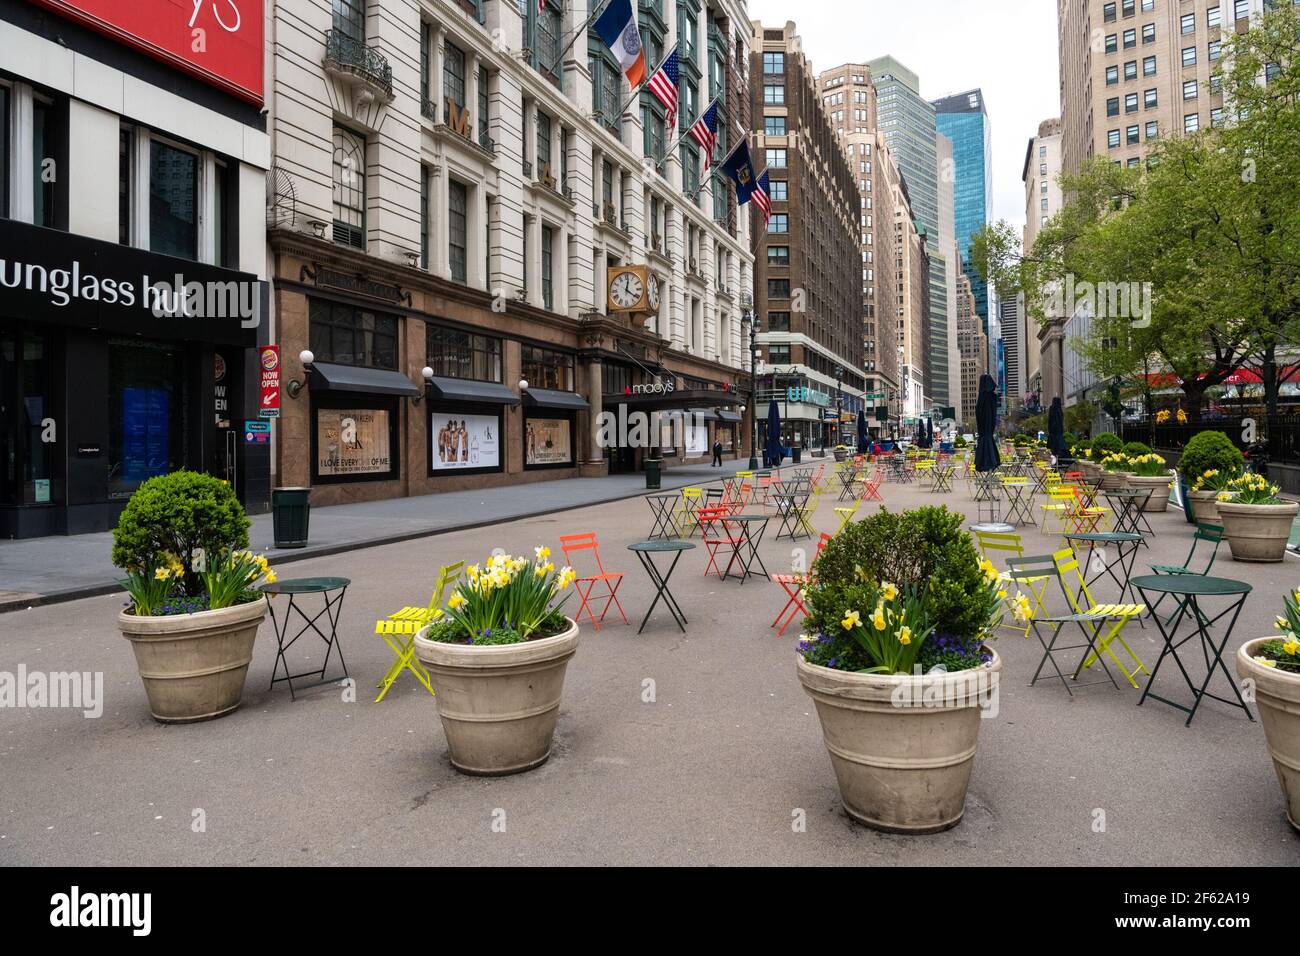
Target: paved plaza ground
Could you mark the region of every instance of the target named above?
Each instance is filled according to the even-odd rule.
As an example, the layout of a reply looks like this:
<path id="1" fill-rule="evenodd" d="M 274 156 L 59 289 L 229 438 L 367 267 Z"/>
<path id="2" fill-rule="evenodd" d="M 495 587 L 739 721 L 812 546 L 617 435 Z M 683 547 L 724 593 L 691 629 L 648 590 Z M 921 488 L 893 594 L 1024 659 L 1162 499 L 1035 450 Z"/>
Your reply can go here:
<path id="1" fill-rule="evenodd" d="M 703 548 L 685 555 L 671 585 L 690 621 L 684 636 L 661 606 L 642 635 L 635 630 L 654 590 L 626 547 L 651 529 L 646 501 L 636 498 L 305 560 L 282 568 L 282 576 L 344 575 L 352 579 L 342 616 L 343 647 L 359 700 L 348 703 L 337 685 L 311 690 L 293 702 L 285 685 L 268 690 L 276 646 L 268 623 L 261 628 L 242 708 L 224 719 L 187 726 L 161 726 L 151 719 L 129 646 L 114 627 L 121 596 L 102 596 L 0 615 L 0 671 L 103 670 L 106 704 L 98 720 L 67 710 L 0 709 L 0 864 L 758 864 L 983 864 L 1294 865 L 1300 861 L 1300 837 L 1288 826 L 1260 724 L 1214 700 L 1203 705 L 1189 729 L 1182 712 L 1105 683 L 1067 693 L 1058 682 L 1027 686 L 1041 653 L 1038 643 L 1007 632 L 995 644 L 1005 663 L 998 714 L 984 723 L 963 823 L 946 833 L 921 837 L 883 835 L 850 822 L 843 812 L 813 706 L 795 678 L 795 627 L 779 638 L 769 624 L 785 600 L 776 583 L 705 578 Z M 606 565 L 628 574 L 621 595 L 632 626 L 583 627 L 583 643 L 569 668 L 554 755 L 530 774 L 491 779 L 465 777 L 452 770 L 432 698 L 407 674 L 380 705 L 370 701 L 392 654 L 372 631 L 375 618 L 403 605 L 425 602 L 438 564 L 482 557 L 497 545 L 521 553 L 579 531 L 597 531 Z M 1231 561 L 1225 544 L 1215 571 L 1255 586 L 1228 649 L 1267 632 L 1285 591 L 1300 584 L 1300 560 L 1255 566 Z M 1183 562 L 1193 533 L 1180 512 L 1150 517 L 1155 533 L 1138 561 Z M 916 485 L 884 487 L 891 510 L 941 503 L 975 518 L 976 506 L 960 483 L 952 494 L 935 495 Z M 775 520 L 760 551 L 770 571 L 789 568 L 792 544 L 775 540 Z M 1133 649 L 1152 666 L 1160 647 L 1156 628 L 1127 630 Z M 1188 694 L 1175 672 L 1162 671 L 1157 683 L 1169 697 Z M 836 527 L 831 493 L 814 520 L 821 531 Z M 1025 528 L 1029 554 L 1060 546 Z M 794 833 L 791 819 L 804 810 L 807 831 Z"/>

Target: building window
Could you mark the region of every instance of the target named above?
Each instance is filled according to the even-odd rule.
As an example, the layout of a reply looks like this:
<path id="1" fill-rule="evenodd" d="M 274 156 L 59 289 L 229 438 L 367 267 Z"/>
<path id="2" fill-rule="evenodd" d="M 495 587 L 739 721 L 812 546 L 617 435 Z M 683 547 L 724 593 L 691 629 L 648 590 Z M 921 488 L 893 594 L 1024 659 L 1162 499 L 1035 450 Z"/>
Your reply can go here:
<path id="1" fill-rule="evenodd" d="M 1137 46 L 1136 29 L 1129 29 L 1124 31 L 1123 36 L 1123 46 L 1126 50 Z"/>
<path id="2" fill-rule="evenodd" d="M 1214 62 L 1220 59 L 1222 54 L 1222 41 L 1218 40 L 1213 40 L 1208 43 L 1207 50 L 1207 54 L 1210 61 Z"/>
<path id="3" fill-rule="evenodd" d="M 1193 133 L 1199 130 L 1199 114 L 1195 113 L 1184 115 L 1184 131 L 1187 133 Z"/>
<path id="4" fill-rule="evenodd" d="M 1124 17 L 1132 17 L 1135 12 L 1134 8 L 1135 4 L 1134 0 L 1123 0 L 1122 11 Z M 1150 9 L 1155 0 L 1143 0 L 1143 10 L 1145 11 Z"/>
<path id="5" fill-rule="evenodd" d="M 1142 27 L 1142 40 L 1143 44 L 1153 43 L 1156 38 L 1156 27 L 1153 22 Z"/>
<path id="6" fill-rule="evenodd" d="M 1130 145 L 1137 144 L 1140 142 L 1139 129 L 1139 125 L 1131 125 L 1126 128 L 1126 142 Z"/>
<path id="7" fill-rule="evenodd" d="M 313 298 L 309 300 L 309 335 L 310 347 L 317 361 L 385 369 L 397 369 L 397 340 L 398 320 L 396 316 L 362 310 L 346 305 Z"/>
<path id="8" fill-rule="evenodd" d="M 616 138 L 621 138 L 620 94 L 621 86 L 621 74 L 611 61 L 601 42 L 597 40 L 592 44 L 599 44 L 600 51 L 593 50 L 589 45 L 589 68 L 592 78 L 592 108 L 602 126 Z"/>
<path id="9" fill-rule="evenodd" d="M 1111 54 L 1116 52 L 1118 48 L 1118 38 L 1116 34 L 1110 34 L 1105 36 L 1104 45 L 1104 53 Z"/>
<path id="10" fill-rule="evenodd" d="M 467 282 L 468 240 L 468 189 L 466 185 L 455 180 L 448 180 L 448 228 L 449 238 L 448 249 L 452 280 L 462 283 Z"/>
<path id="11" fill-rule="evenodd" d="M 553 260 L 554 236 L 554 228 L 547 226 L 543 226 L 541 232 L 542 236 L 541 249 L 541 271 L 543 306 L 549 311 L 554 311 Z"/>
<path id="12" fill-rule="evenodd" d="M 768 364 L 789 364 L 791 359 L 789 344 L 770 344 L 767 346 L 768 360 Z"/>
<path id="13" fill-rule="evenodd" d="M 767 262 L 769 266 L 786 267 L 790 266 L 790 250 L 789 246 L 768 246 L 767 251 Z"/>
<path id="14" fill-rule="evenodd" d="M 1196 65 L 1197 61 L 1197 50 L 1195 46 L 1183 48 L 1181 56 L 1183 66 L 1188 67 Z"/>
<path id="15" fill-rule="evenodd" d="M 429 202 L 429 170 L 421 164 L 420 226 L 421 234 L 421 268 L 427 270 L 429 266 L 429 237 L 431 228 Z"/>
<path id="16" fill-rule="evenodd" d="M 1185 101 L 1198 98 L 1198 82 L 1194 79 L 1183 82 L 1183 97 Z"/>
<path id="17" fill-rule="evenodd" d="M 782 136 L 786 135 L 786 118 L 783 116 L 766 116 L 764 119 L 764 134 L 770 136 Z"/>
<path id="18" fill-rule="evenodd" d="M 118 183 L 119 244 L 131 245 L 132 209 L 132 190 L 135 144 L 134 133 L 130 128 L 124 127 L 119 130 Z M 5 179 L 0 185 L 0 197 L 7 182 L 7 152 L 0 152 L 0 175 Z M 7 119 L 6 111 L 0 107 L 0 122 Z M 7 94 L 6 88 L 0 86 L 0 101 Z M 0 215 L 6 211 L 4 205 L 0 204 Z M 4 133 L 0 130 L 0 144 L 2 144 Z"/>
<path id="19" fill-rule="evenodd" d="M 770 180 L 771 194 L 771 201 L 788 201 L 788 182 L 784 180 Z"/>
<path id="20" fill-rule="evenodd" d="M 1118 97 L 1112 97 L 1107 100 L 1106 109 L 1106 115 L 1109 117 L 1118 116 L 1120 113 L 1120 102 Z"/>
<path id="21" fill-rule="evenodd" d="M 1137 60 L 1133 61 L 1129 61 L 1124 64 L 1124 75 L 1126 80 L 1136 79 L 1138 75 L 1137 64 Z"/>
<path id="22" fill-rule="evenodd" d="M 1144 91 L 1144 104 L 1145 108 L 1155 108 L 1158 104 L 1158 91 L 1155 87 Z"/>
<path id="23" fill-rule="evenodd" d="M 1211 126 L 1214 128 L 1221 128 L 1224 124 L 1225 115 L 1223 107 L 1215 107 L 1210 110 Z"/>
<path id="24" fill-rule="evenodd" d="M 1114 65 L 1106 66 L 1105 73 L 1105 79 L 1106 85 L 1113 85 L 1117 84 L 1119 80 L 1118 67 Z"/>
<path id="25" fill-rule="evenodd" d="M 335 127 L 333 137 L 333 210 L 334 214 L 333 233 L 334 241 L 361 249 L 365 249 L 365 139 L 341 127 Z"/>
<path id="26" fill-rule="evenodd" d="M 768 165 L 773 168 L 787 168 L 787 150 L 784 148 L 770 148 L 766 150 L 766 156 Z"/>
<path id="27" fill-rule="evenodd" d="M 768 318 L 767 331 L 774 332 L 788 332 L 790 329 L 790 312 L 786 311 L 776 311 L 768 313 Z"/>
<path id="28" fill-rule="evenodd" d="M 501 339 L 431 324 L 426 324 L 426 361 L 436 377 L 501 383 Z"/>
<path id="29" fill-rule="evenodd" d="M 574 356 L 570 353 L 524 344 L 521 347 L 521 377 L 533 387 L 563 391 L 574 391 Z"/>
<path id="30" fill-rule="evenodd" d="M 366 38 L 365 21 L 365 5 L 364 0 L 332 0 L 332 24 L 334 28 L 359 44 L 363 44 Z"/>
<path id="31" fill-rule="evenodd" d="M 155 139 L 150 143 L 150 250 L 154 252 L 189 259 L 197 258 L 198 224 L 198 155 Z"/>
<path id="32" fill-rule="evenodd" d="M 539 177 L 543 174 L 543 167 L 551 164 L 552 144 L 552 122 L 550 117 L 538 109 L 535 114 L 536 136 L 536 172 Z"/>
<path id="33" fill-rule="evenodd" d="M 786 278 L 775 279 L 769 278 L 767 286 L 768 299 L 788 299 L 790 296 L 790 280 Z"/>
<path id="34" fill-rule="evenodd" d="M 1128 113 L 1138 111 L 1138 94 L 1135 92 L 1126 94 L 1125 99 L 1125 112 Z"/>
<path id="35" fill-rule="evenodd" d="M 1207 26 L 1210 28 L 1218 28 L 1221 24 L 1221 7 L 1217 5 L 1210 7 L 1207 11 Z"/>
<path id="36" fill-rule="evenodd" d="M 766 75 L 782 75 L 785 73 L 784 52 L 763 52 L 763 73 Z"/>
<path id="37" fill-rule="evenodd" d="M 463 109 L 465 105 L 466 92 L 465 71 L 465 53 L 459 48 L 448 41 L 444 46 L 444 96 L 452 101 L 459 107 Z"/>
<path id="38" fill-rule="evenodd" d="M 1121 144 L 1121 135 L 1119 129 L 1115 129 L 1108 131 L 1108 148 L 1113 149 L 1118 148 Z"/>
<path id="39" fill-rule="evenodd" d="M 1109 23 L 1116 21 L 1117 6 L 1114 2 L 1103 4 L 1103 16 L 1104 22 Z"/>
<path id="40" fill-rule="evenodd" d="M 1145 134 L 1147 140 L 1154 140 L 1159 138 L 1158 125 L 1158 121 L 1148 121 L 1145 125 Z"/>
<path id="41" fill-rule="evenodd" d="M 1196 29 L 1196 17 L 1195 13 L 1187 13 L 1180 16 L 1180 33 L 1183 35 L 1194 34 Z"/>
<path id="42" fill-rule="evenodd" d="M 1234 0 L 1234 20 L 1241 20 L 1249 18 L 1250 5 L 1249 0 Z"/>
<path id="43" fill-rule="evenodd" d="M 480 144 L 486 146 L 489 139 L 489 114 L 490 92 L 489 88 L 490 76 L 487 67 L 480 67 L 478 74 L 478 88 L 477 92 L 478 108 L 477 126 Z"/>
<path id="44" fill-rule="evenodd" d="M 789 232 L 789 218 L 787 213 L 773 213 L 768 223 L 768 233 L 779 234 L 784 234 Z"/>
<path id="45" fill-rule="evenodd" d="M 1157 63 L 1155 55 L 1143 59 L 1143 76 L 1154 76 L 1157 72 Z"/>
<path id="46" fill-rule="evenodd" d="M 783 84 L 765 84 L 763 88 L 764 92 L 764 104 L 769 105 L 784 105 L 785 101 L 785 88 Z"/>

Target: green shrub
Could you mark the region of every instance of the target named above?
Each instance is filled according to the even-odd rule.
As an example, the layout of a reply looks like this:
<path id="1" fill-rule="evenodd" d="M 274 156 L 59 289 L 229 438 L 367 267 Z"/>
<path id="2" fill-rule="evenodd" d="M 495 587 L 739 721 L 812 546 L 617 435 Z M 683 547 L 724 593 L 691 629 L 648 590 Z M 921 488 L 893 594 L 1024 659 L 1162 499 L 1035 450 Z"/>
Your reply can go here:
<path id="1" fill-rule="evenodd" d="M 194 549 L 201 549 L 206 556 L 248 547 L 250 522 L 232 488 L 226 482 L 209 475 L 183 470 L 149 479 L 132 495 L 115 528 L 112 561 L 115 566 L 128 571 L 140 571 L 177 561 L 184 569 L 181 587 L 184 595 L 195 596 L 202 593 L 202 580 L 193 567 Z"/>
<path id="2" fill-rule="evenodd" d="M 928 590 L 928 605 L 936 633 L 965 638 L 976 637 L 988 624 L 989 610 L 973 598 L 982 592 L 983 582 L 980 559 L 964 526 L 965 517 L 946 508 L 929 506 L 899 514 L 883 509 L 869 517 L 849 525 L 832 539 L 817 562 L 817 582 L 829 589 L 854 586 L 860 579 L 859 569 L 871 578 L 893 582 L 903 591 L 916 586 Z M 841 610 L 833 599 L 824 606 L 830 615 L 838 614 Z M 816 596 L 810 592 L 810 616 L 816 617 Z M 817 623 L 834 624 L 838 618 Z"/>
<path id="3" fill-rule="evenodd" d="M 1125 443 L 1122 450 L 1124 454 L 1132 458 L 1148 455 L 1152 453 L 1152 449 L 1147 444 L 1136 441 Z"/>
<path id="4" fill-rule="evenodd" d="M 1063 440 L 1067 449 L 1073 447 L 1079 443 L 1080 437 L 1074 433 L 1066 430 L 1063 434 Z"/>
<path id="5" fill-rule="evenodd" d="M 1185 447 L 1177 465 L 1180 474 L 1189 484 L 1209 470 L 1216 470 L 1222 475 L 1236 476 L 1244 469 L 1244 458 L 1241 452 L 1222 431 L 1208 430 L 1195 434 Z"/>
<path id="6" fill-rule="evenodd" d="M 1092 440 L 1093 458 L 1101 459 L 1110 454 L 1117 454 L 1123 451 L 1124 443 L 1120 437 L 1112 433 L 1103 433 Z"/>
<path id="7" fill-rule="evenodd" d="M 1078 459 L 1085 459 L 1089 457 L 1088 453 L 1092 447 L 1092 441 L 1087 438 L 1079 438 L 1072 442 L 1067 442 L 1071 450 L 1072 456 Z"/>

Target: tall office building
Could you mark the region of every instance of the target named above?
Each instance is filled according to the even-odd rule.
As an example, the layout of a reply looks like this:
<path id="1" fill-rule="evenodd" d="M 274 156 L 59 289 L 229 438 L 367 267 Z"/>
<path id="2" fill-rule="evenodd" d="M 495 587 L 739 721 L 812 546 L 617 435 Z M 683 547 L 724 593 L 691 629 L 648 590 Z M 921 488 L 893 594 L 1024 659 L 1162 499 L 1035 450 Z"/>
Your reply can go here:
<path id="1" fill-rule="evenodd" d="M 943 374 L 936 376 L 934 362 L 937 355 L 946 356 L 948 352 L 948 288 L 951 278 L 946 249 L 940 239 L 951 227 L 940 228 L 939 219 L 938 161 L 935 136 L 937 131 L 934 106 L 920 95 L 919 76 L 892 57 L 887 55 L 868 64 L 878 96 L 878 125 L 897 162 L 911 200 L 913 217 L 926 242 L 929 274 L 927 296 L 929 312 L 925 318 L 925 349 L 920 361 L 924 374 L 927 404 L 949 404 L 946 358 L 940 358 Z"/>
<path id="2" fill-rule="evenodd" d="M 956 275 L 957 327 L 957 338 L 961 369 L 961 415 L 959 419 L 963 424 L 973 423 L 980 376 L 989 370 L 987 337 L 983 329 L 983 324 L 978 314 L 972 289 L 965 272 L 961 271 Z"/>
<path id="3" fill-rule="evenodd" d="M 1021 297 L 998 301 L 998 315 L 1005 365 L 1005 404 L 1009 411 L 1014 411 L 1023 405 L 1027 379 L 1024 363 L 1025 343 L 1025 317 Z"/>
<path id="4" fill-rule="evenodd" d="M 1223 96 L 1212 77 L 1225 37 L 1246 27 L 1252 16 L 1261 13 L 1267 0 L 1058 0 L 1063 168 L 1073 173 L 1091 156 L 1107 156 L 1117 163 L 1132 166 L 1139 164 L 1151 141 L 1220 124 L 1226 120 Z"/>
<path id="5" fill-rule="evenodd" d="M 1026 222 L 1023 235 L 1023 249 L 1031 250 L 1041 230 L 1062 206 L 1064 199 L 1059 180 L 1062 160 L 1062 125 L 1059 117 L 1040 122 L 1037 134 L 1029 140 L 1022 175 L 1025 191 L 1025 208 Z M 1042 323 L 1032 319 L 1027 324 L 1025 339 L 1026 375 L 1027 388 L 1038 396 L 1041 404 L 1047 407 L 1055 397 L 1065 398 L 1063 374 L 1064 322 L 1061 316 L 1047 315 Z"/>
<path id="6" fill-rule="evenodd" d="M 860 259 L 859 184 L 822 100 L 818 83 L 792 21 L 779 28 L 753 22 L 750 68 L 754 128 L 758 135 L 759 167 L 768 167 L 773 205 L 766 238 L 766 251 L 755 264 L 755 311 L 760 321 L 763 356 L 759 369 L 759 406 L 765 409 L 771 397 L 781 402 L 784 444 L 835 444 L 851 432 L 864 393 L 862 291 L 858 276 Z"/>
<path id="7" fill-rule="evenodd" d="M 950 168 L 954 177 L 955 205 L 955 233 L 976 302 L 977 309 L 988 332 L 989 308 L 988 289 L 971 265 L 970 253 L 973 237 L 989 222 L 992 196 L 991 128 L 981 89 L 975 89 L 933 101 L 937 131 L 950 138 L 954 147 L 952 167 L 941 167 L 940 174 L 943 179 Z"/>
<path id="8" fill-rule="evenodd" d="M 938 266 L 944 270 L 944 281 L 940 291 L 944 299 L 934 303 L 929 341 L 931 349 L 931 368 L 933 387 L 933 404 L 939 407 L 952 406 L 955 414 L 960 403 L 960 364 L 956 338 L 956 289 L 955 276 L 949 277 L 949 269 L 955 270 L 960 254 L 955 235 L 955 177 L 941 175 L 943 169 L 952 167 L 953 159 L 953 143 L 943 133 L 936 133 L 936 153 L 940 174 L 938 178 L 938 236 L 930 245 L 932 250 L 940 253 Z"/>
<path id="9" fill-rule="evenodd" d="M 878 433 L 888 427 L 883 421 L 878 425 L 874 409 L 886 408 L 886 420 L 893 420 L 900 383 L 897 326 L 898 303 L 895 288 L 895 199 L 901 177 L 893 155 L 878 127 L 877 94 L 868 65 L 851 62 L 820 73 L 817 79 L 823 106 L 837 133 L 858 186 L 861 268 L 865 391 L 882 397 L 867 400 L 869 425 Z"/>

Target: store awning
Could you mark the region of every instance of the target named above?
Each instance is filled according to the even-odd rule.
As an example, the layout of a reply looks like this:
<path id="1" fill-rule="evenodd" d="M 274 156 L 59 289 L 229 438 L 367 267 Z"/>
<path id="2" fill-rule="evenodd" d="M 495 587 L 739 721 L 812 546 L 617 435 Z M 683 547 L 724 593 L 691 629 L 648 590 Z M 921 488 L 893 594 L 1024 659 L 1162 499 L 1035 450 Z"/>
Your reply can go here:
<path id="1" fill-rule="evenodd" d="M 590 404 L 580 396 L 572 392 L 531 387 L 524 392 L 524 404 L 531 407 L 566 410 L 580 410 L 585 411 L 590 409 Z"/>
<path id="2" fill-rule="evenodd" d="M 717 412 L 718 420 L 725 422 L 740 422 L 744 419 L 740 413 L 725 409 L 719 409 Z"/>
<path id="3" fill-rule="evenodd" d="M 355 392 L 375 394 L 415 396 L 420 394 L 420 389 L 408 377 L 397 371 L 320 362 L 314 362 L 311 367 L 311 388 L 318 390 Z"/>
<path id="4" fill-rule="evenodd" d="M 708 408 L 692 407 L 685 410 L 687 414 L 701 421 L 719 421 L 718 411 Z"/>
<path id="5" fill-rule="evenodd" d="M 441 401 L 471 402 L 506 405 L 518 405 L 521 399 L 509 388 L 503 384 L 441 377 L 436 376 L 428 380 L 431 399 Z"/>

